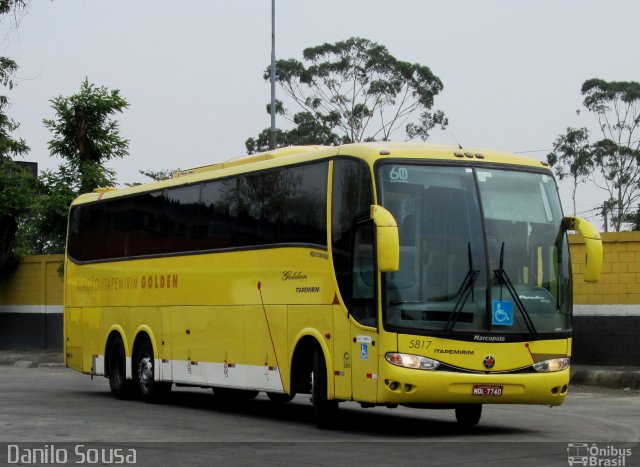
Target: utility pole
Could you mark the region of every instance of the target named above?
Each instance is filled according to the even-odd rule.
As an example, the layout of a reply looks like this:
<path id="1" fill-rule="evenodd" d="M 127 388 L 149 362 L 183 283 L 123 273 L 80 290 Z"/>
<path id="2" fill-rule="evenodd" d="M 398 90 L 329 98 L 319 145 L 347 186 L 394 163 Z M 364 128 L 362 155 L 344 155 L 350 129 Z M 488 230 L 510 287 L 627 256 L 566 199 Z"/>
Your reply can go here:
<path id="1" fill-rule="evenodd" d="M 269 149 L 272 150 L 276 148 L 276 119 L 275 115 L 276 110 L 275 87 L 275 10 L 275 0 L 272 0 L 271 17 L 272 30 L 271 39 L 272 37 L 271 46 L 271 73 L 270 77 L 271 91 L 271 105 L 270 109 L 271 123 L 271 127 L 269 143 Z"/>
<path id="2" fill-rule="evenodd" d="M 609 203 L 605 202 L 602 207 L 602 213 L 604 220 L 604 231 L 607 232 L 608 232 L 608 204 Z"/>

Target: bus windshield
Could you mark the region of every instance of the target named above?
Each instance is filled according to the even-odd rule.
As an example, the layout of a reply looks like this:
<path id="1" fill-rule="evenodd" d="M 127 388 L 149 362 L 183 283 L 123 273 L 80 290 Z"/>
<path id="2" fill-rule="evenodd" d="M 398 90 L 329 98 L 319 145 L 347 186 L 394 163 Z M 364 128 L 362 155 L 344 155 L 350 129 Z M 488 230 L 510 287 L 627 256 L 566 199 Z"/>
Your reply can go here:
<path id="1" fill-rule="evenodd" d="M 473 166 L 459 167 L 406 163 L 380 164 L 377 174 L 381 204 L 393 214 L 398 224 L 400 243 L 400 270 L 384 275 L 384 326 L 397 332 L 447 335 L 464 332 L 488 332 L 531 335 L 565 332 L 571 327 L 570 271 L 567 240 L 561 225 L 563 216 L 553 177 L 544 173 Z"/>

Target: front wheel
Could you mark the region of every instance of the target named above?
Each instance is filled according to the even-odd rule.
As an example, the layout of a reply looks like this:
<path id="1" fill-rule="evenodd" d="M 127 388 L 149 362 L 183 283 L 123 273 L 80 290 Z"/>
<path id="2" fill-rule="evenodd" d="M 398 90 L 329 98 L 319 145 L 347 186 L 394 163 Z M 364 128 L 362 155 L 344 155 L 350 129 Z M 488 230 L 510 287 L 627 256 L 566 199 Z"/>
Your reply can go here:
<path id="1" fill-rule="evenodd" d="M 314 409 L 314 415 L 317 427 L 321 429 L 333 428 L 337 415 L 338 405 L 337 401 L 328 399 L 328 386 L 325 360 L 322 350 L 318 348 L 314 354 L 312 373 L 312 402 Z"/>
<path id="2" fill-rule="evenodd" d="M 474 426 L 478 424 L 480 420 L 482 412 L 482 404 L 475 404 L 471 405 L 465 405 L 457 407 L 455 410 L 456 419 L 458 423 L 463 426 Z"/>
<path id="3" fill-rule="evenodd" d="M 136 352 L 135 365 L 134 369 L 135 373 L 135 379 L 142 398 L 145 402 L 157 402 L 163 398 L 171 389 L 171 384 L 166 382 L 160 382 L 155 380 L 154 373 L 154 367 L 155 363 L 153 349 L 151 342 L 145 339 L 141 344 Z"/>

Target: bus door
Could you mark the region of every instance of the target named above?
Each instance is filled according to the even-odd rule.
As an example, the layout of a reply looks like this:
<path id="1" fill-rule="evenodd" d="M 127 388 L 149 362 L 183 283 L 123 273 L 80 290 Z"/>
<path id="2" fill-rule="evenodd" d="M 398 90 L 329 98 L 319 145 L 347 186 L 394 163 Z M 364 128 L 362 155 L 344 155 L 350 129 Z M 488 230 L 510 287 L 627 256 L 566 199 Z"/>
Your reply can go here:
<path id="1" fill-rule="evenodd" d="M 371 222 L 365 222 L 358 225 L 354 232 L 354 237 L 352 258 L 351 291 L 349 307 L 351 334 L 352 384 L 354 400 L 364 402 L 375 402 L 377 394 L 378 362 L 378 350 L 379 346 L 377 329 L 378 323 L 376 301 L 376 274 L 375 270 L 373 236 L 374 229 Z"/>

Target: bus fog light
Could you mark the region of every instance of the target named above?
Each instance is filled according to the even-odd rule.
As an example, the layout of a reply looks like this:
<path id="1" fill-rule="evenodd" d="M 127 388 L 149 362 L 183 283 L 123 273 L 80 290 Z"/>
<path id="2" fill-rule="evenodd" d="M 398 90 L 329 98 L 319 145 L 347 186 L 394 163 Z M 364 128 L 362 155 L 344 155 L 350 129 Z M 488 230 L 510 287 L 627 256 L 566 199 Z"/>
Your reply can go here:
<path id="1" fill-rule="evenodd" d="M 548 372 L 555 372 L 564 370 L 568 368 L 570 363 L 570 357 L 562 357 L 564 358 L 559 358 L 547 360 L 540 362 L 534 364 L 533 366 L 536 371 L 545 373 Z"/>
<path id="2" fill-rule="evenodd" d="M 434 370 L 439 366 L 440 362 L 429 358 L 410 354 L 392 353 L 387 353 L 384 358 L 390 363 L 397 366 L 408 368 L 428 370 Z"/>

